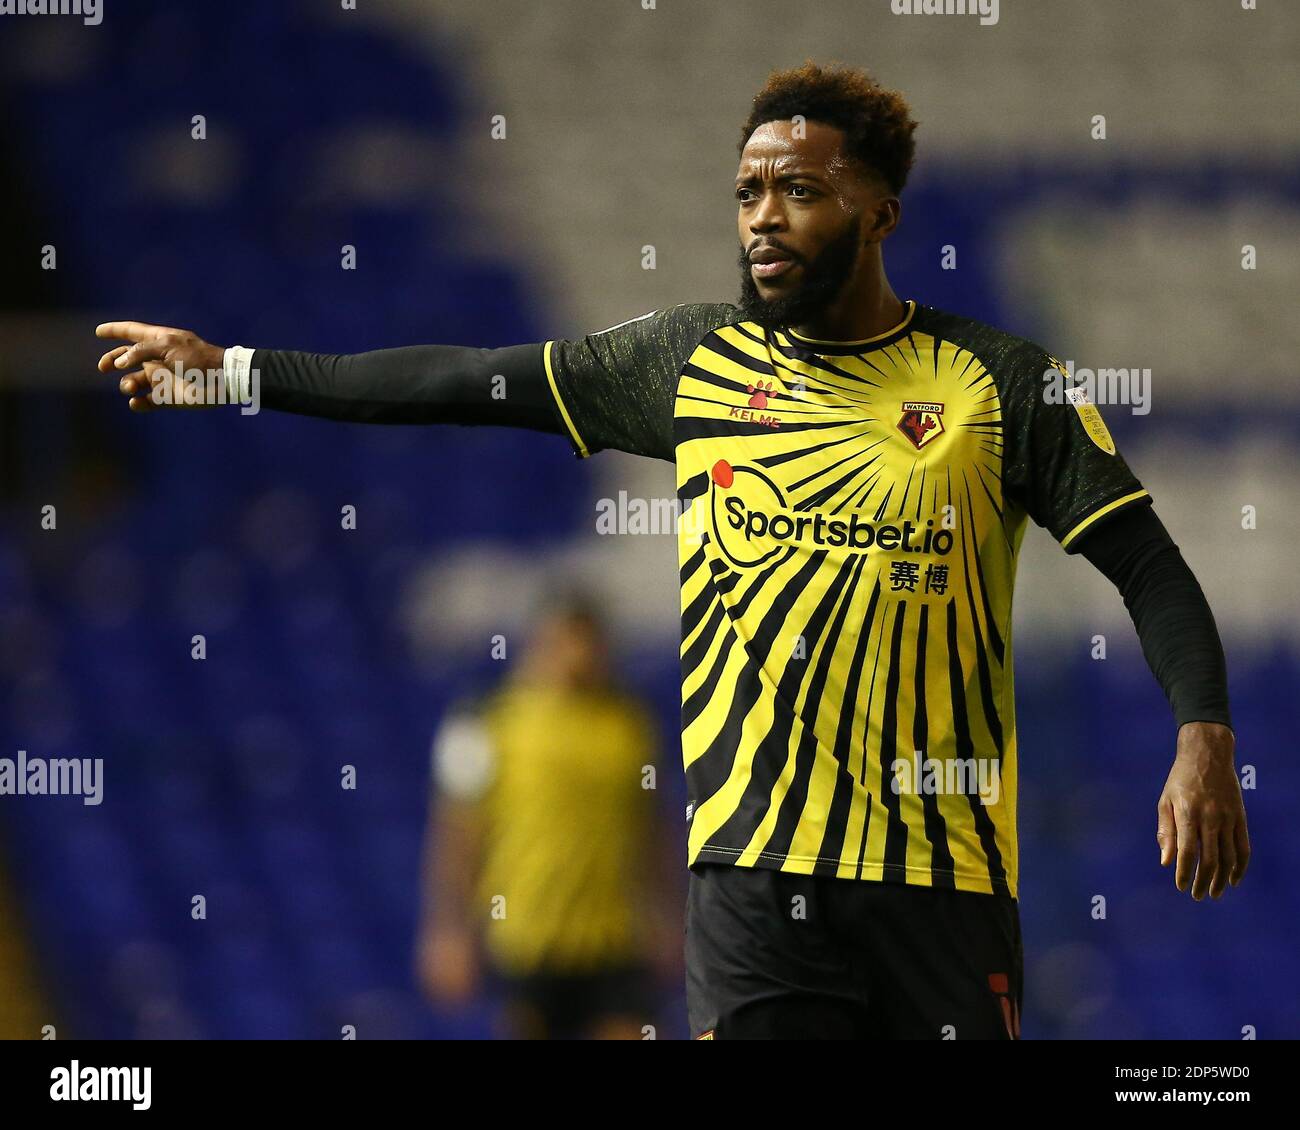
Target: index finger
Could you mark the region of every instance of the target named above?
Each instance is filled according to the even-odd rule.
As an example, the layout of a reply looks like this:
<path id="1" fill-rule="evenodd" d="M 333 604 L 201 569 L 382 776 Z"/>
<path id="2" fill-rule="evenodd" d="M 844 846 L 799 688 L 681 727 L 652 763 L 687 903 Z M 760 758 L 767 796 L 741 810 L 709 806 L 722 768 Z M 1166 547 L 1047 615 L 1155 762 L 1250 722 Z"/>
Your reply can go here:
<path id="1" fill-rule="evenodd" d="M 160 336 L 164 334 L 182 332 L 173 328 L 132 321 L 118 321 L 99 324 L 95 331 L 96 336 L 102 338 L 123 338 L 136 342 Z"/>
<path id="2" fill-rule="evenodd" d="M 1177 837 L 1175 829 L 1175 821 L 1172 803 L 1162 796 L 1158 806 L 1158 826 L 1156 836 L 1160 851 L 1160 865 L 1163 867 L 1168 865 L 1174 857 L 1177 847 Z"/>

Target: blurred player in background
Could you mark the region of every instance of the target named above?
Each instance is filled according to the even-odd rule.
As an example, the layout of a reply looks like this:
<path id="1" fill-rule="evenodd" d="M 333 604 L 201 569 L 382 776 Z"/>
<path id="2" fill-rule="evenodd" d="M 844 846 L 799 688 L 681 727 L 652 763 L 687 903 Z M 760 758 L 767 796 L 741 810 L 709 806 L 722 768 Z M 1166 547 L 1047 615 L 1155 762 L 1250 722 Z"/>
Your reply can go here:
<path id="1" fill-rule="evenodd" d="M 641 1039 L 655 1015 L 654 973 L 680 971 L 681 898 L 669 895 L 680 849 L 669 849 L 660 829 L 653 776 L 658 745 L 647 708 L 611 680 L 605 625 L 593 606 L 576 597 L 547 601 L 524 658 L 490 694 L 451 709 L 434 739 L 431 807 L 424 868 L 425 908 L 417 950 L 421 982 L 435 1003 L 454 1006 L 489 988 L 505 997 L 505 1035 L 516 1038 Z"/>

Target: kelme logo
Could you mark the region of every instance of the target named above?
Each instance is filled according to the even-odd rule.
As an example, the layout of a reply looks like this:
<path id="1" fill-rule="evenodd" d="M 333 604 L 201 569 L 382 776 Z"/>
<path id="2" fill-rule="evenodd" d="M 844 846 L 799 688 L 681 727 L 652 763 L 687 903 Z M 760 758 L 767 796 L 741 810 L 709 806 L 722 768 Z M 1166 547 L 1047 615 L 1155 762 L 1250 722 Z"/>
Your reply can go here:
<path id="1" fill-rule="evenodd" d="M 767 407 L 769 399 L 777 395 L 774 389 L 774 382 L 770 381 L 766 382 L 759 381 L 756 385 L 752 384 L 748 385 L 746 390 L 750 395 L 748 406 L 755 409 L 763 409 Z"/>
<path id="2" fill-rule="evenodd" d="M 769 411 L 772 406 L 770 402 L 778 397 L 779 393 L 775 387 L 775 381 L 760 381 L 746 385 L 747 400 L 745 408 L 738 405 L 730 407 L 728 417 L 749 423 L 755 423 L 775 429 L 780 427 L 780 419 Z"/>

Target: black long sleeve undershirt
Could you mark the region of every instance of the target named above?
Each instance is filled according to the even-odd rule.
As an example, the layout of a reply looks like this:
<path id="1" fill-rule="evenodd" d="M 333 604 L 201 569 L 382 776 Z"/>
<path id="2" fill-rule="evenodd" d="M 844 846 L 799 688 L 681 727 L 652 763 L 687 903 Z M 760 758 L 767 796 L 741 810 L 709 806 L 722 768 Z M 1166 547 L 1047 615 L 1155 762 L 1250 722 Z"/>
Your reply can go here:
<path id="1" fill-rule="evenodd" d="M 1212 613 L 1197 580 L 1154 510 L 1146 505 L 1127 508 L 1102 521 L 1080 538 L 1077 550 L 1117 587 L 1132 618 L 1145 658 L 1170 703 L 1178 726 L 1191 721 L 1206 721 L 1231 726 L 1224 653 Z"/>
<path id="2" fill-rule="evenodd" d="M 390 424 L 420 424 L 441 423 L 507 426 L 562 434 L 565 430 L 547 381 L 541 343 L 491 349 L 438 345 L 409 346 L 349 355 L 332 355 L 280 350 L 255 350 L 251 365 L 259 375 L 262 406 L 271 409 L 338 420 Z"/>
<path id="3" fill-rule="evenodd" d="M 508 426 L 565 435 L 565 427 L 549 385 L 540 343 L 493 349 L 431 345 L 394 348 L 352 355 L 330 355 L 278 350 L 255 350 L 251 366 L 260 373 L 262 403 L 266 408 L 339 420 L 392 424 L 443 423 Z M 1225 658 L 1214 620 L 1201 588 L 1159 518 L 1148 505 L 1127 508 L 1103 520 L 1081 538 L 1075 548 L 1117 587 L 1134 623 L 1146 660 L 1170 703 L 1177 723 L 1208 721 L 1230 725 Z"/>

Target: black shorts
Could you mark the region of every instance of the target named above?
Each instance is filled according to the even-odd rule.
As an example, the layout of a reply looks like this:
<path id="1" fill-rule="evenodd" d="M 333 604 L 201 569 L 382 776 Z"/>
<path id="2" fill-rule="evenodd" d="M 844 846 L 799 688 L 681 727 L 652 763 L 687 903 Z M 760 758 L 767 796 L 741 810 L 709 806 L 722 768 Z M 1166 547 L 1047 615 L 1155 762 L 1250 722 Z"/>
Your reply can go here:
<path id="1" fill-rule="evenodd" d="M 687 1002 L 693 1039 L 1018 1039 L 1023 963 L 1018 904 L 1006 896 L 870 881 L 805 876 L 761 868 L 703 864 L 692 869 L 686 913 Z"/>
<path id="2" fill-rule="evenodd" d="M 504 1000 L 511 1035 L 516 1038 L 539 1039 L 582 1039 L 590 1036 L 598 1024 L 618 1018 L 643 1024 L 652 1023 L 654 1003 L 650 974 L 643 966 L 621 965 L 584 973 L 540 972 L 522 976 L 497 975 L 495 979 L 498 992 Z"/>

